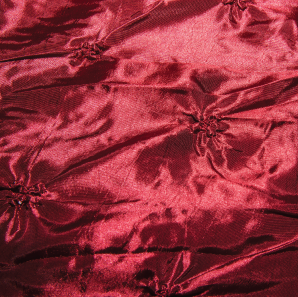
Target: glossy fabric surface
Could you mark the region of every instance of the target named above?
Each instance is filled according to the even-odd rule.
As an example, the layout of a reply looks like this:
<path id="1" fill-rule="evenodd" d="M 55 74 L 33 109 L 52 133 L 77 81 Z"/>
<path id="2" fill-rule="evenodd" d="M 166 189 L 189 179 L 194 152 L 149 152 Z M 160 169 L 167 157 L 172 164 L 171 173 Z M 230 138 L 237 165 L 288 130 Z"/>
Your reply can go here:
<path id="1" fill-rule="evenodd" d="M 298 50 L 297 46 L 298 2 L 294 0 L 195 0 L 50 0 L 0 0 L 0 296 L 223 296 L 297 296 L 298 256 L 297 157 L 298 141 Z"/>

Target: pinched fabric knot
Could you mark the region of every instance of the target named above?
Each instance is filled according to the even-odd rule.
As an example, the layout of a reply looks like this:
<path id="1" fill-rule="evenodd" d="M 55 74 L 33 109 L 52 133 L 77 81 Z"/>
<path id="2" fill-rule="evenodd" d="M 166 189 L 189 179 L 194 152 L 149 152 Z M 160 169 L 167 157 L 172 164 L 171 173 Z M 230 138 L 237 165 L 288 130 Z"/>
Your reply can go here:
<path id="1" fill-rule="evenodd" d="M 192 117 L 194 121 L 190 126 L 191 131 L 196 134 L 202 132 L 207 135 L 206 136 L 210 138 L 216 136 L 217 132 L 219 132 L 219 128 L 218 123 L 219 119 L 215 116 L 212 115 L 212 116 L 205 117 L 201 116 L 198 120 L 196 117 L 192 116 Z"/>
<path id="2" fill-rule="evenodd" d="M 16 206 L 20 207 L 24 206 L 27 210 L 30 206 L 31 207 L 35 208 L 36 206 L 40 206 L 39 198 L 43 196 L 42 195 L 46 193 L 47 191 L 44 184 L 40 183 L 29 187 L 23 186 L 25 185 L 13 183 L 10 187 L 9 189 L 10 193 L 6 196 L 9 200 L 9 202 L 8 202 L 12 207 L 16 207 Z"/>
<path id="3" fill-rule="evenodd" d="M 169 285 L 163 284 L 160 289 L 156 292 L 156 295 L 162 297 L 168 297 L 170 294 L 168 286 Z"/>
<path id="4" fill-rule="evenodd" d="M 77 61 L 81 61 L 81 62 L 86 59 L 91 61 L 96 60 L 100 60 L 103 52 L 108 49 L 108 47 L 102 43 L 92 43 L 84 42 L 79 49 L 77 49 L 71 57 L 72 58 Z"/>
<path id="5" fill-rule="evenodd" d="M 192 132 L 196 134 L 200 132 L 202 132 L 206 134 L 206 136 L 210 138 L 216 136 L 217 133 L 219 128 L 218 125 L 218 118 L 215 116 L 210 116 L 206 118 L 205 119 L 202 115 L 199 120 L 193 117 L 195 121 L 191 126 L 191 128 Z"/>
<path id="6" fill-rule="evenodd" d="M 244 11 L 247 7 L 247 4 L 245 4 L 249 1 L 241 0 L 224 0 L 221 2 L 225 5 L 234 5 L 238 7 L 240 9 Z"/>
<path id="7" fill-rule="evenodd" d="M 216 144 L 220 144 L 221 138 L 217 135 L 226 131 L 229 127 L 228 123 L 224 123 L 224 119 L 220 116 L 214 115 L 202 115 L 198 117 L 192 114 L 183 113 L 191 118 L 188 124 L 188 129 L 194 134 L 193 141 L 193 146 L 196 153 L 200 156 L 204 156 L 207 148 L 211 143 Z"/>

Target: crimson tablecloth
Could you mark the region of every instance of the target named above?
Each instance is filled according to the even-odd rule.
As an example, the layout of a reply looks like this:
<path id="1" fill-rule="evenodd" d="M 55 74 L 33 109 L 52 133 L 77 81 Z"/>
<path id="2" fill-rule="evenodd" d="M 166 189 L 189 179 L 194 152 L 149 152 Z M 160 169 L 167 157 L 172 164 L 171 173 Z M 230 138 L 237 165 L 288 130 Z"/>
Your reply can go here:
<path id="1" fill-rule="evenodd" d="M 0 0 L 0 296 L 103 296 L 107 297 L 162 296 L 298 296 L 298 197 L 297 193 L 298 163 L 298 51 L 297 46 L 298 0 L 163 0 Z"/>

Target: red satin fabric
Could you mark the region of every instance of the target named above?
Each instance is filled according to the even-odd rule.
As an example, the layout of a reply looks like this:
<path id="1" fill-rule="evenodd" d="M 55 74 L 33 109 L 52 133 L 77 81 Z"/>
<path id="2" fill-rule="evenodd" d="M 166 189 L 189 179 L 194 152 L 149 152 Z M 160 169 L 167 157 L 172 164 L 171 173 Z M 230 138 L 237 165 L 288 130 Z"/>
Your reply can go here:
<path id="1" fill-rule="evenodd" d="M 298 3 L 294 0 L 222 0 L 101 0 L 21 0 L 1 0 L 0 5 L 0 277 L 0 296 L 110 296 L 297 296 L 298 254 L 297 138 L 298 124 L 298 54 L 297 45 Z"/>

